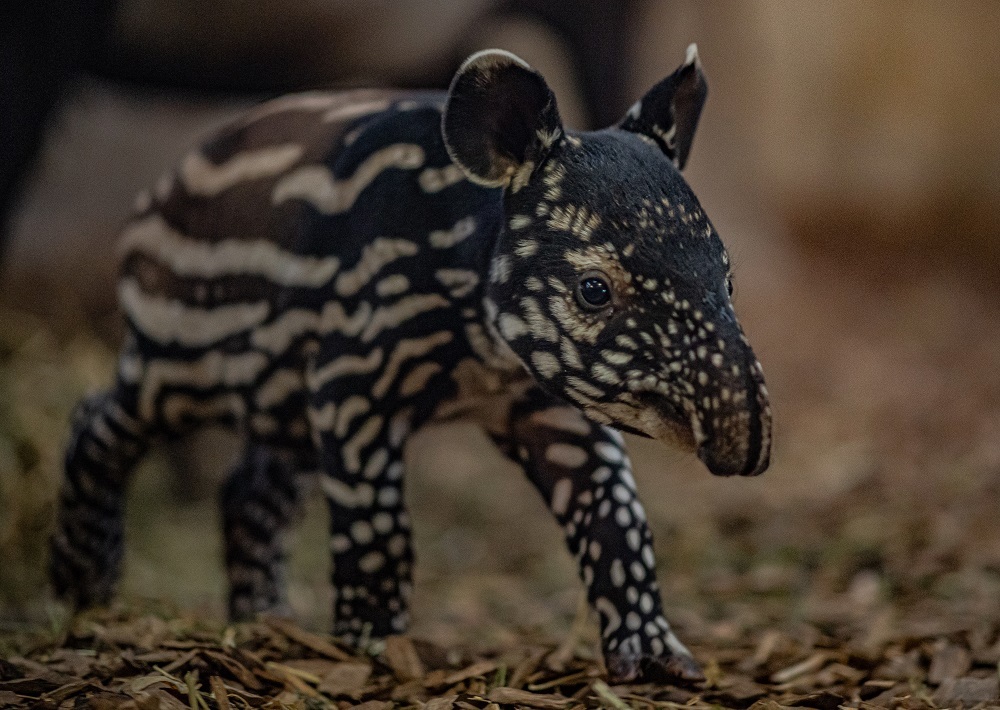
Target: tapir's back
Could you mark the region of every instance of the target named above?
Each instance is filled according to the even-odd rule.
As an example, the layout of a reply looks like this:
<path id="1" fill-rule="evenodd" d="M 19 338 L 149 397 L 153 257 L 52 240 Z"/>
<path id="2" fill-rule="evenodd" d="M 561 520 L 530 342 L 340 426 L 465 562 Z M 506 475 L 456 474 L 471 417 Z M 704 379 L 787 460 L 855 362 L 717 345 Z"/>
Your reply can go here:
<path id="1" fill-rule="evenodd" d="M 251 420 L 270 432 L 279 421 L 301 435 L 305 433 L 301 344 L 310 335 L 331 338 L 348 332 L 370 349 L 377 334 L 352 327 L 372 321 L 379 308 L 405 312 L 454 306 L 454 295 L 472 297 L 487 259 L 488 237 L 499 222 L 499 202 L 494 192 L 472 185 L 447 155 L 440 133 L 443 95 L 430 92 L 360 91 L 300 94 L 266 103 L 226 128 L 181 161 L 178 171 L 165 175 L 152 193 L 140 196 L 137 215 L 122 235 L 123 263 L 119 294 L 131 331 L 121 371 L 123 381 L 139 388 L 140 415 L 175 430 L 196 419 Z M 350 352 L 349 343 L 335 343 L 335 349 Z"/>

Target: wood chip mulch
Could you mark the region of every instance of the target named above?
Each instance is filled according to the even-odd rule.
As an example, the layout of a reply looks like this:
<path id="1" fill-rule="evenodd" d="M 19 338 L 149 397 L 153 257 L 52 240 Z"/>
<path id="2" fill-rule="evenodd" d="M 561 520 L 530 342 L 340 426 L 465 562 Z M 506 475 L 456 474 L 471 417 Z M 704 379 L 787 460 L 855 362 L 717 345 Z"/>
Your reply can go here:
<path id="1" fill-rule="evenodd" d="M 707 681 L 696 688 L 655 685 L 609 686 L 598 660 L 584 658 L 590 651 L 534 645 L 475 655 L 400 636 L 390 638 L 378 656 L 359 656 L 342 648 L 333 638 L 306 631 L 288 621 L 275 619 L 211 630 L 191 622 L 147 617 L 85 618 L 55 639 L 22 641 L 19 652 L 0 660 L 0 708 L 95 708 L 99 710 L 223 710 L 253 708 L 480 710 L 523 708 L 542 710 L 716 708 L 752 708 L 756 710 L 802 707 L 829 710 L 840 708 L 1000 708 L 998 681 L 1000 642 L 997 628 L 956 630 L 943 635 L 885 641 L 877 650 L 860 648 L 816 632 L 806 642 L 777 631 L 764 631 L 754 639 L 720 648 L 694 647 L 695 654 L 705 665 Z"/>

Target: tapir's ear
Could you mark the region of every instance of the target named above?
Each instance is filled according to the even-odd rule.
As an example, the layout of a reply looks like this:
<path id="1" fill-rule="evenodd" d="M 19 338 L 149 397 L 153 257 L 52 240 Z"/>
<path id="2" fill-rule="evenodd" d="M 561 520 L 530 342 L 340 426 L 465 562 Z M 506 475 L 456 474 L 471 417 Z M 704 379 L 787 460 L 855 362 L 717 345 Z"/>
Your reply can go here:
<path id="1" fill-rule="evenodd" d="M 460 67 L 451 84 L 442 122 L 444 141 L 449 154 L 473 182 L 490 187 L 509 187 L 516 191 L 526 183 L 533 169 L 542 162 L 563 132 L 554 96 L 541 75 L 518 57 L 502 50 L 486 50 L 473 55 Z"/>
<path id="2" fill-rule="evenodd" d="M 652 88 L 642 99 L 632 106 L 619 124 L 622 129 L 648 136 L 658 143 L 661 148 L 679 169 L 683 168 L 687 160 L 701 111 L 707 95 L 707 84 L 700 62 L 695 43 L 688 47 L 685 62 L 670 75 Z"/>

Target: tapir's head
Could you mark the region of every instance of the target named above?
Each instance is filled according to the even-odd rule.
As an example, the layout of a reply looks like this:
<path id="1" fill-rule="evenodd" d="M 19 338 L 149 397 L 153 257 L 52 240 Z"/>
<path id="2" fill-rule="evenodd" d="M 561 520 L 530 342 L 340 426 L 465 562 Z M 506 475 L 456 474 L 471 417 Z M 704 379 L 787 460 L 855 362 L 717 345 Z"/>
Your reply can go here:
<path id="1" fill-rule="evenodd" d="M 546 390 L 579 406 L 592 420 L 694 450 L 713 473 L 755 475 L 768 468 L 771 437 L 771 412 L 761 368 L 733 312 L 730 261 L 722 242 L 679 170 L 685 165 L 706 93 L 706 82 L 693 44 L 683 65 L 647 93 L 616 126 L 596 132 L 574 132 L 563 129 L 554 97 L 541 75 L 510 53 L 495 50 L 478 53 L 465 62 L 452 82 L 443 119 L 443 135 L 451 157 L 475 183 L 504 189 L 505 224 L 495 246 L 486 293 L 487 312 L 494 328 Z"/>

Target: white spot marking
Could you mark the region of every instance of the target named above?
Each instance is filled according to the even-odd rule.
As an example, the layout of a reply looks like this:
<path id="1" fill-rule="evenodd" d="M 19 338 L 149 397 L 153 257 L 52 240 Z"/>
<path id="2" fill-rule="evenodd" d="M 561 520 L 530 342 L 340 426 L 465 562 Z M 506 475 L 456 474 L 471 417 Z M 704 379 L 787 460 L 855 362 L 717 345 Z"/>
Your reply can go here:
<path id="1" fill-rule="evenodd" d="M 556 442 L 548 446 L 545 452 L 545 458 L 550 462 L 571 469 L 578 468 L 587 462 L 588 458 L 587 452 L 578 446 L 561 442 Z"/>
<path id="2" fill-rule="evenodd" d="M 610 578 L 614 586 L 619 588 L 625 585 L 626 579 L 626 574 L 621 559 L 615 558 L 612 562 L 610 568 Z"/>
<path id="3" fill-rule="evenodd" d="M 558 516 L 564 515 L 567 511 L 572 491 L 572 481 L 568 478 L 562 478 L 556 482 L 553 489 L 550 507 L 553 513 Z"/>
<path id="4" fill-rule="evenodd" d="M 588 435 L 591 431 L 592 426 L 578 411 L 569 407 L 552 407 L 533 413 L 530 418 L 533 423 L 553 429 L 583 436 Z"/>
<path id="5" fill-rule="evenodd" d="M 374 532 L 370 524 L 366 521 L 362 520 L 358 520 L 351 524 L 351 537 L 359 544 L 368 544 L 374 539 Z"/>
<path id="6" fill-rule="evenodd" d="M 418 175 L 418 182 L 422 190 L 427 193 L 436 193 L 467 178 L 465 174 L 456 164 L 450 164 L 441 168 L 426 168 Z"/>
<path id="7" fill-rule="evenodd" d="M 614 445 L 606 442 L 597 442 L 594 446 L 595 453 L 603 459 L 613 464 L 618 464 L 622 462 L 624 458 L 624 454 L 620 447 Z"/>
<path id="8" fill-rule="evenodd" d="M 449 229 L 431 231 L 428 236 L 428 241 L 432 247 L 441 249 L 453 247 L 474 233 L 476 228 L 476 221 L 473 217 L 469 216 L 459 220 Z"/>

